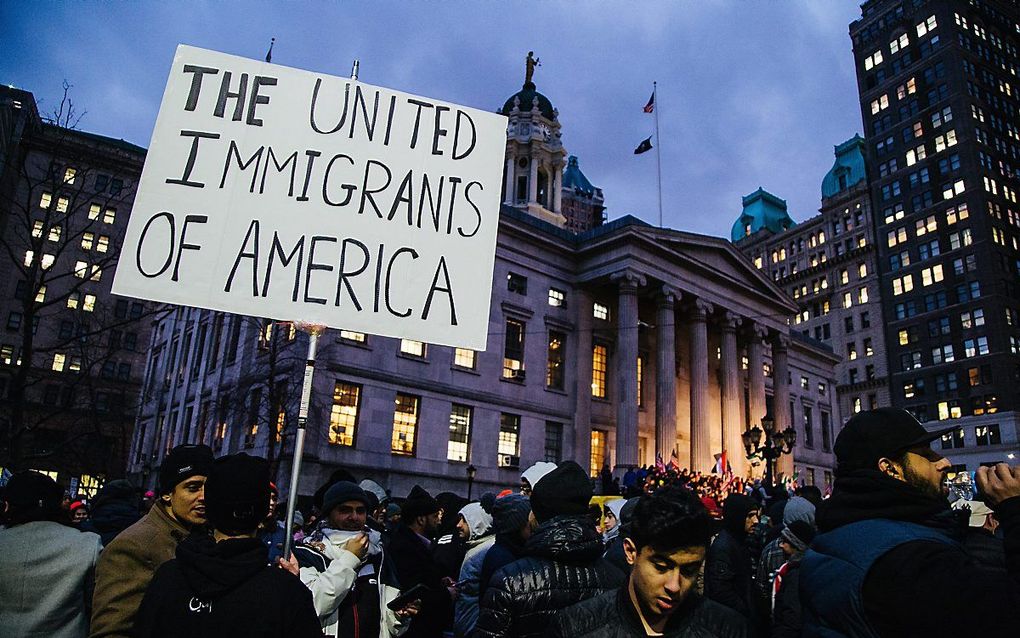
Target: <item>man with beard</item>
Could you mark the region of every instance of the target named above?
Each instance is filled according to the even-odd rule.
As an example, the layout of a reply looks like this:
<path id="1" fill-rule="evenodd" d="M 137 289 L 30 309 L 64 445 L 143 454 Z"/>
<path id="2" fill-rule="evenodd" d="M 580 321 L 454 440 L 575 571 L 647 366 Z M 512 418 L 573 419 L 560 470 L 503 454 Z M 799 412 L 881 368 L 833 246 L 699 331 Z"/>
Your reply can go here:
<path id="1" fill-rule="evenodd" d="M 172 449 L 161 465 L 158 482 L 159 498 L 145 516 L 122 532 L 101 552 L 97 567 L 96 583 L 91 620 L 91 638 L 124 637 L 131 636 L 135 615 L 157 567 L 174 557 L 177 546 L 190 532 L 203 526 L 206 521 L 204 485 L 213 461 L 213 451 L 206 445 L 181 445 Z"/>
<path id="2" fill-rule="evenodd" d="M 532 514 L 538 525 L 526 543 L 523 557 L 503 567 L 493 575 L 482 601 L 474 638 L 537 638 L 547 631 L 555 614 L 562 609 L 620 586 L 624 579 L 620 571 L 602 557 L 604 550 L 602 539 L 587 512 L 593 489 L 586 472 L 574 461 L 564 461 L 537 482 L 531 494 Z"/>
<path id="3" fill-rule="evenodd" d="M 832 497 L 820 505 L 815 516 L 820 531 L 802 560 L 800 583 L 804 636 L 961 636 L 1001 635 L 1005 628 L 1020 626 L 1020 469 L 1001 464 L 978 469 L 977 481 L 980 492 L 994 509 L 1004 531 L 1007 574 L 997 574 L 978 565 L 959 544 L 967 522 L 949 508 L 942 482 L 950 462 L 930 448 L 930 443 L 959 426 L 930 433 L 905 410 L 884 408 L 855 415 L 838 435 L 834 448 L 837 459 L 836 478 Z"/>
<path id="4" fill-rule="evenodd" d="M 393 559 L 402 591 L 407 591 L 419 584 L 424 585 L 427 589 L 420 599 L 421 609 L 415 617 L 406 635 L 410 638 L 440 638 L 453 621 L 453 603 L 457 594 L 452 578 L 445 576 L 432 555 L 435 535 L 441 522 L 441 508 L 437 500 L 416 484 L 402 506 L 401 520 L 391 534 L 388 548 Z"/>
<path id="5" fill-rule="evenodd" d="M 384 558 L 380 534 L 366 527 L 370 498 L 362 488 L 352 482 L 342 481 L 333 484 L 325 493 L 322 508 L 322 522 L 295 549 L 294 553 L 300 564 L 300 579 L 311 590 L 313 602 L 323 630 L 328 637 L 341 636 L 345 638 L 390 638 L 407 629 L 406 611 L 399 613 L 389 610 L 386 605 L 400 594 L 391 565 Z"/>
<path id="6" fill-rule="evenodd" d="M 699 595 L 696 585 L 712 534 L 713 522 L 706 509 L 693 493 L 678 487 L 665 487 L 637 502 L 631 523 L 621 534 L 625 559 L 631 568 L 626 584 L 618 589 L 587 600 L 563 611 L 555 619 L 552 635 L 557 638 L 623 638 L 659 635 L 671 638 L 743 638 L 746 634 L 746 623 L 737 613 Z"/>
<path id="7" fill-rule="evenodd" d="M 723 505 L 723 528 L 713 542 L 708 552 L 705 567 L 705 596 L 739 613 L 754 627 L 760 622 L 753 583 L 751 554 L 748 548 L 748 536 L 758 522 L 759 512 L 757 504 L 751 497 L 741 494 L 729 494 Z"/>

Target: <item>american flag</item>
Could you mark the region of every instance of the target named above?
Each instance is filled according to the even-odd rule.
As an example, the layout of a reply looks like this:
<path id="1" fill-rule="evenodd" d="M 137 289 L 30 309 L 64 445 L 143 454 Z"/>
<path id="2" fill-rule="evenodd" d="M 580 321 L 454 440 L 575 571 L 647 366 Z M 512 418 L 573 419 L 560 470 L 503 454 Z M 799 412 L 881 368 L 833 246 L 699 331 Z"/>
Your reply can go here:
<path id="1" fill-rule="evenodd" d="M 654 110 L 654 105 L 655 95 L 654 90 L 643 110 L 646 113 L 652 113 Z"/>

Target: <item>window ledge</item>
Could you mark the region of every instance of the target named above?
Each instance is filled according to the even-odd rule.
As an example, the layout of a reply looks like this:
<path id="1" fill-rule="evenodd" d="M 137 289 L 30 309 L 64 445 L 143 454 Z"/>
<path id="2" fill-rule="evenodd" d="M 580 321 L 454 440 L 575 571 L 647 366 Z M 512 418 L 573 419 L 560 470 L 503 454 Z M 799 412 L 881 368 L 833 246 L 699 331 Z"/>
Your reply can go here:
<path id="1" fill-rule="evenodd" d="M 458 372 L 472 375 L 481 377 L 481 373 L 474 369 L 455 365 L 451 365 L 451 370 Z"/>
<path id="2" fill-rule="evenodd" d="M 341 345 L 357 348 L 368 351 L 374 350 L 368 342 L 359 342 L 337 337 L 335 342 Z"/>
<path id="3" fill-rule="evenodd" d="M 500 379 L 501 382 L 507 383 L 519 386 L 525 386 L 526 384 L 525 380 L 514 379 L 501 376 Z"/>
<path id="4" fill-rule="evenodd" d="M 429 362 L 426 357 L 421 357 L 401 352 L 398 351 L 396 357 L 425 364 L 428 364 Z"/>
<path id="5" fill-rule="evenodd" d="M 569 396 L 569 393 L 566 391 L 561 389 L 553 388 L 547 386 L 544 388 L 546 392 L 563 396 Z"/>

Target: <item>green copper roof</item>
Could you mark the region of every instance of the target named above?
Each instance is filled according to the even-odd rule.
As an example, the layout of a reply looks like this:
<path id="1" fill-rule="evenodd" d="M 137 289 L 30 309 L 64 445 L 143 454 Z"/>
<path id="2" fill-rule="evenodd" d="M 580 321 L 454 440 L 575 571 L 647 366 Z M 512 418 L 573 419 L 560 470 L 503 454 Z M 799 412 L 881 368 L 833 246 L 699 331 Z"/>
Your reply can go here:
<path id="1" fill-rule="evenodd" d="M 822 182 L 821 193 L 823 199 L 833 197 L 866 179 L 864 155 L 864 139 L 858 135 L 841 144 L 834 147 L 835 161 L 832 167 L 826 175 Z"/>
<path id="2" fill-rule="evenodd" d="M 509 97 L 504 104 L 499 113 L 505 115 L 509 115 L 513 108 L 515 98 L 519 97 L 520 101 L 519 106 L 520 110 L 526 112 L 531 110 L 535 98 L 537 97 L 538 101 L 538 107 L 541 114 L 549 120 L 555 120 L 556 118 L 553 107 L 549 99 L 537 91 L 536 86 L 533 82 L 527 82 L 519 92 Z"/>
<path id="3" fill-rule="evenodd" d="M 731 241 L 736 242 L 748 235 L 746 228 L 750 226 L 750 235 L 764 228 L 778 234 L 796 225 L 789 215 L 786 201 L 775 196 L 759 187 L 756 191 L 742 198 L 743 212 L 735 222 L 731 230 Z"/>
<path id="4" fill-rule="evenodd" d="M 586 195 L 590 196 L 594 195 L 596 188 L 586 177 L 579 168 L 578 158 L 572 155 L 568 157 L 568 164 L 564 172 L 562 183 L 563 187 L 584 193 Z"/>

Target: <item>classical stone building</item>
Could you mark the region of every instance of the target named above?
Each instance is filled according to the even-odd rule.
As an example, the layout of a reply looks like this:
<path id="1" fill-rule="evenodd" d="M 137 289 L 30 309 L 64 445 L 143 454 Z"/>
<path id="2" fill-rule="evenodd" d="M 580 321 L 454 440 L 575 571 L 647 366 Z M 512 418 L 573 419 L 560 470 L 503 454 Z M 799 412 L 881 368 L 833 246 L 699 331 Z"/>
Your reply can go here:
<path id="1" fill-rule="evenodd" d="M 527 86 L 503 107 L 510 115 L 505 182 L 510 203 L 501 206 L 487 347 L 479 352 L 337 330 L 320 337 L 300 494 L 311 494 L 337 466 L 374 479 L 403 495 L 415 482 L 463 492 L 469 465 L 478 471 L 474 482 L 487 488 L 516 486 L 521 471 L 538 460 L 574 459 L 595 473 L 606 464 L 618 472 L 677 453 L 680 464 L 708 472 L 724 449 L 736 473 L 747 473 L 740 435 L 771 408 L 780 426 L 795 424 L 799 434 L 794 458 L 804 480 L 823 481 L 831 467 L 832 424 L 841 422 L 834 396 L 836 356 L 821 344 L 790 334 L 787 318 L 798 309 L 788 295 L 723 239 L 652 227 L 628 215 L 577 234 L 566 228 L 562 207 L 563 152 L 551 102 Z M 287 480 L 307 337 L 288 325 L 180 307 L 159 323 L 152 337 L 143 400 L 130 460 L 131 470 L 149 481 L 167 448 L 183 442 L 207 442 L 220 452 L 246 450 L 278 459 L 281 485 Z M 791 475 L 795 462 L 788 455 L 781 469 Z M 537 124 L 551 127 L 534 138 Z"/>
<path id="2" fill-rule="evenodd" d="M 835 390 L 844 420 L 863 409 L 890 405 L 889 384 L 876 248 L 874 242 L 874 225 L 863 151 L 866 143 L 858 135 L 834 148 L 834 164 L 822 180 L 820 214 L 796 224 L 789 215 L 784 201 L 760 189 L 743 199 L 744 209 L 730 233 L 737 248 L 792 297 L 799 307 L 792 321 L 792 330 L 829 346 L 841 358 L 836 367 L 837 384 Z"/>
<path id="3" fill-rule="evenodd" d="M 876 230 L 878 262 L 893 404 L 911 411 L 932 430 L 956 427 L 941 443 L 941 449 L 959 469 L 975 470 L 980 464 L 1014 460 L 1020 452 L 1020 272 L 1020 180 L 1016 168 L 1020 159 L 1020 82 L 1016 79 L 1020 63 L 1020 12 L 1016 0 L 943 0 L 917 1 L 871 0 L 861 5 L 861 18 L 850 25 L 864 128 Z"/>
<path id="4" fill-rule="evenodd" d="M 109 291 L 146 151 L 127 142 L 73 129 L 42 119 L 31 92 L 0 86 L 0 320 L 3 326 L 0 336 L 0 467 L 44 470 L 65 486 L 93 494 L 103 477 L 122 476 L 149 339 L 149 307 L 140 301 L 114 298 Z"/>

